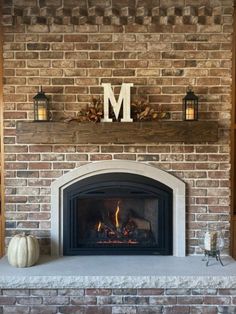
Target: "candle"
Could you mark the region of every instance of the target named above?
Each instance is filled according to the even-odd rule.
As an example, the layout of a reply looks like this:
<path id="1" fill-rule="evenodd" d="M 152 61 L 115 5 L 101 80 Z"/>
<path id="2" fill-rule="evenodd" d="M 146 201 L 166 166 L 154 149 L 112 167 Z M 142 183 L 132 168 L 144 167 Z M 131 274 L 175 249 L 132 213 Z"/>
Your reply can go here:
<path id="1" fill-rule="evenodd" d="M 38 110 L 38 120 L 47 120 L 47 112 L 45 107 L 39 107 Z"/>
<path id="2" fill-rule="evenodd" d="M 190 107 L 188 108 L 186 108 L 186 120 L 194 120 L 194 108 Z"/>
<path id="3" fill-rule="evenodd" d="M 214 251 L 216 250 L 217 236 L 217 232 L 213 231 L 211 232 L 207 231 L 205 234 L 204 241 L 204 246 L 205 250 L 210 251 Z"/>

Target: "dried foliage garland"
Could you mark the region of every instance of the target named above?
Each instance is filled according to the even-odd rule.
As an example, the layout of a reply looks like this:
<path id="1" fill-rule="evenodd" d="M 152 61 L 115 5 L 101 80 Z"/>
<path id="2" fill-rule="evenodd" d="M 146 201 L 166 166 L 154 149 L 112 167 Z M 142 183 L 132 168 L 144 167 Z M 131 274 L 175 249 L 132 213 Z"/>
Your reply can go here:
<path id="1" fill-rule="evenodd" d="M 136 101 L 131 103 L 131 116 L 133 119 L 133 121 L 148 121 L 164 119 L 170 119 L 170 113 L 163 111 L 160 105 L 158 105 L 157 109 L 149 105 L 149 103 L 141 100 L 142 101 Z M 68 117 L 64 119 L 64 122 L 76 121 L 81 122 L 96 122 L 94 123 L 101 122 L 103 115 L 103 101 L 99 98 L 94 98 L 91 103 L 86 108 L 81 110 L 76 117 Z M 115 118 L 113 111 L 111 109 L 110 114 L 110 118 Z M 122 110 L 121 113 L 122 115 Z"/>
<path id="2" fill-rule="evenodd" d="M 170 117 L 170 113 L 168 112 L 163 111 L 160 105 L 158 105 L 158 107 L 154 109 L 148 102 L 142 101 L 136 101 L 138 102 L 133 102 L 131 105 L 131 115 L 134 121 L 149 121 L 163 119 L 169 119 Z"/>

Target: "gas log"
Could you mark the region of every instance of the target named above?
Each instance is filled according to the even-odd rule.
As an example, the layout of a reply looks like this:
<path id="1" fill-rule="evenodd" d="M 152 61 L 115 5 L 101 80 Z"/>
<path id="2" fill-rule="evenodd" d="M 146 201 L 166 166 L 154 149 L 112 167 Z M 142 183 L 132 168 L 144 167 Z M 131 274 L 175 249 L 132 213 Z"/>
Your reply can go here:
<path id="1" fill-rule="evenodd" d="M 90 242 L 94 242 L 101 244 L 113 243 L 128 244 L 137 244 L 142 241 L 152 244 L 154 239 L 152 234 L 151 227 L 151 223 L 147 220 L 143 218 L 137 217 L 134 215 L 134 211 L 132 209 L 125 211 L 125 216 L 120 210 L 120 206 L 118 201 L 115 212 L 114 210 L 111 215 L 111 211 L 105 210 L 101 210 L 100 221 L 97 221 L 94 225 L 89 228 L 88 236 L 87 240 Z"/>

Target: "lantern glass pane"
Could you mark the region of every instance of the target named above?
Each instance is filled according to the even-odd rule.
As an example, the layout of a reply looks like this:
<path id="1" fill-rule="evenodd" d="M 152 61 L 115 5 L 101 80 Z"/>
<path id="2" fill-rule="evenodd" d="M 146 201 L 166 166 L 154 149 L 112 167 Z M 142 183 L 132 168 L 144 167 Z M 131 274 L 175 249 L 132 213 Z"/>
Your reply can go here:
<path id="1" fill-rule="evenodd" d="M 47 120 L 47 111 L 44 105 L 38 104 L 38 120 Z"/>
<path id="2" fill-rule="evenodd" d="M 194 120 L 195 118 L 195 111 L 194 104 L 191 100 L 191 102 L 188 102 L 186 105 L 186 120 Z"/>

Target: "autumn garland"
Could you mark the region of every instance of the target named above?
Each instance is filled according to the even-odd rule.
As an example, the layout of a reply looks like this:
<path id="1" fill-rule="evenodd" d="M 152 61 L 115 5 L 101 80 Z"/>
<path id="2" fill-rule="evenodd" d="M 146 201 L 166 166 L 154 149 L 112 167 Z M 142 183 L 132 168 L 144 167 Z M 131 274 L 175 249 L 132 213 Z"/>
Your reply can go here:
<path id="1" fill-rule="evenodd" d="M 142 100 L 141 101 L 131 102 L 131 116 L 133 119 L 133 121 L 148 121 L 164 119 L 170 119 L 170 113 L 162 110 L 159 104 L 157 109 L 154 109 L 149 103 Z M 78 113 L 76 117 L 68 117 L 64 119 L 64 122 L 78 121 L 79 122 L 94 122 L 96 123 L 101 122 L 103 115 L 103 103 L 101 98 L 94 98 L 91 103 L 92 104 L 87 105 L 87 109 L 83 109 Z M 115 118 L 113 111 L 111 109 L 110 114 L 110 118 Z M 121 112 L 122 115 L 122 109 Z"/>

